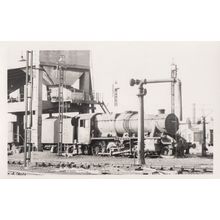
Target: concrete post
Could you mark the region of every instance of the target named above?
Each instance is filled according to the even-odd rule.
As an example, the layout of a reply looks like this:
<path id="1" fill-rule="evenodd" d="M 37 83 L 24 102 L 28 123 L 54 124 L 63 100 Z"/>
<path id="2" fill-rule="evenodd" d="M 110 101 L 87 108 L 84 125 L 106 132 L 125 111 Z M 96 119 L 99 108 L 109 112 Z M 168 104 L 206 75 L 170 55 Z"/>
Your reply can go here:
<path id="1" fill-rule="evenodd" d="M 25 88 L 25 100 L 24 98 L 25 104 L 25 114 L 24 127 L 25 125 L 24 132 L 24 146 L 23 144 L 24 148 L 24 167 L 27 167 L 27 136 L 28 120 L 28 82 L 29 66 L 29 53 L 30 52 L 26 51 L 26 71 Z"/>
<path id="2" fill-rule="evenodd" d="M 35 57 L 35 63 L 36 71 L 35 69 L 36 79 L 36 88 L 35 93 L 36 91 L 35 107 L 35 111 L 36 129 L 36 146 L 38 151 L 42 151 L 42 145 L 41 141 L 42 133 L 42 91 L 43 77 L 43 73 L 40 69 L 40 61 L 39 63 L 40 58 L 40 54 L 36 52 Z"/>

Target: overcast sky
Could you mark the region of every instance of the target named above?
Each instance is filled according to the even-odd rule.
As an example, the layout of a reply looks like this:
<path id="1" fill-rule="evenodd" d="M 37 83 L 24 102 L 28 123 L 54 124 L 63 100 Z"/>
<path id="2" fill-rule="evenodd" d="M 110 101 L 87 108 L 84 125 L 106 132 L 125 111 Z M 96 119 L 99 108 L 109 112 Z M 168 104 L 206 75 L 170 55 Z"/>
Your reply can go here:
<path id="1" fill-rule="evenodd" d="M 143 43 L 108 43 L 96 45 L 92 51 L 92 66 L 95 89 L 104 93 L 105 100 L 110 106 L 111 102 L 112 83 L 117 80 L 120 88 L 119 93 L 119 105 L 118 110 L 138 110 L 137 86 L 133 87 L 128 86 L 130 78 L 147 79 L 160 79 L 169 78 L 171 73 L 171 67 L 172 59 L 178 66 L 178 78 L 182 80 L 183 106 L 183 110 L 184 118 L 192 116 L 192 103 L 196 103 L 197 107 L 197 116 L 200 116 L 203 108 L 206 115 L 214 110 L 217 98 L 219 96 L 218 85 L 220 81 L 220 43 L 183 43 L 179 42 L 173 43 Z M 147 94 L 145 97 L 145 111 L 149 113 L 155 113 L 160 108 L 165 108 L 167 112 L 170 112 L 170 84 L 150 84 L 146 86 L 147 90 Z M 177 90 L 176 95 L 177 98 Z"/>
<path id="2" fill-rule="evenodd" d="M 192 103 L 196 103 L 197 107 L 197 116 L 200 116 L 203 108 L 206 114 L 214 111 L 218 101 L 219 92 L 218 85 L 220 81 L 220 43 L 216 42 L 209 43 L 209 42 L 186 43 L 178 42 L 150 42 L 146 43 L 142 42 L 134 43 L 129 42 L 103 43 L 67 43 L 61 44 L 54 49 L 89 49 L 91 52 L 91 64 L 94 89 L 104 94 L 104 100 L 112 111 L 138 110 L 137 86 L 130 87 L 129 82 L 130 78 L 145 79 L 163 79 L 170 78 L 172 60 L 178 65 L 178 78 L 182 81 L 183 107 L 183 114 L 184 118 L 192 116 Z M 165 108 L 167 112 L 170 112 L 170 84 L 152 84 L 146 86 L 147 90 L 147 94 L 144 99 L 145 101 L 145 111 L 148 113 L 156 113 L 158 108 Z M 22 49 L 14 49 L 12 44 L 8 49 L 8 67 L 24 65 L 15 61 L 20 57 Z M 112 96 L 112 83 L 116 80 L 120 88 L 118 101 L 119 105 L 117 109 L 112 108 L 113 101 Z M 49 47 L 45 43 L 41 49 L 53 49 L 53 45 Z M 176 101 L 177 113 L 178 111 L 177 99 Z M 25 46 L 23 51 L 25 52 Z"/>

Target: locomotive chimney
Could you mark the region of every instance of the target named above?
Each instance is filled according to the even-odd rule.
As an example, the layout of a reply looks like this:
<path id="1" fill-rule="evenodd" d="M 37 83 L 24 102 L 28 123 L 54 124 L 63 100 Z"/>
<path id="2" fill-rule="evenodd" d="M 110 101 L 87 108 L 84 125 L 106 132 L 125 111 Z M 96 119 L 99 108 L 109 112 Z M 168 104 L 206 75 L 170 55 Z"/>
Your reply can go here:
<path id="1" fill-rule="evenodd" d="M 158 109 L 158 114 L 160 115 L 161 114 L 165 114 L 165 109 Z"/>

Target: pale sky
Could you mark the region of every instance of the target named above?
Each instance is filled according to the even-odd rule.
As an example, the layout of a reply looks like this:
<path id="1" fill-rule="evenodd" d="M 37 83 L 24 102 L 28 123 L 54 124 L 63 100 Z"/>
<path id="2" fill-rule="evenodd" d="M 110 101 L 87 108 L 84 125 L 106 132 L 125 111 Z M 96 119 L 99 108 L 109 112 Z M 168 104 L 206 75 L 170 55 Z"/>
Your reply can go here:
<path id="1" fill-rule="evenodd" d="M 172 59 L 178 66 L 178 77 L 182 82 L 183 108 L 183 114 L 184 118 L 188 117 L 192 117 L 192 103 L 196 103 L 197 107 L 197 116 L 200 116 L 203 108 L 206 114 L 214 111 L 217 105 L 219 93 L 218 85 L 220 81 L 220 42 L 188 42 L 146 42 L 148 43 L 140 42 L 137 43 L 133 42 L 111 42 L 87 43 L 70 43 L 66 44 L 58 43 L 59 47 L 49 46 L 44 43 L 42 49 L 68 49 L 72 50 L 87 49 L 91 50 L 91 62 L 92 74 L 94 85 L 94 90 L 103 93 L 104 100 L 111 110 L 115 110 L 119 112 L 129 110 L 138 110 L 138 99 L 136 95 L 138 90 L 137 86 L 130 87 L 129 82 L 130 78 L 145 79 L 166 79 L 170 77 Z M 145 113 L 156 113 L 158 108 L 165 108 L 167 112 L 170 112 L 170 84 L 150 84 L 146 86 L 147 90 L 147 94 L 144 99 L 145 101 Z M 22 64 L 17 62 L 21 54 L 21 51 L 25 52 L 22 47 L 14 49 L 13 45 L 7 49 L 8 55 L 8 61 L 7 66 L 11 68 Z M 119 105 L 117 109 L 112 108 L 113 99 L 112 98 L 112 85 L 114 81 L 117 81 L 120 88 L 118 101 Z M 178 104 L 176 100 L 177 114 L 178 112 Z M 34 49 L 37 47 L 31 47 Z"/>
<path id="2" fill-rule="evenodd" d="M 131 88 L 128 81 L 132 78 L 145 79 L 162 79 L 170 77 L 172 59 L 178 66 L 178 78 L 182 81 L 183 111 L 184 118 L 188 117 L 192 117 L 192 103 L 196 103 L 197 107 L 197 116 L 201 116 L 202 108 L 208 114 L 213 111 L 216 105 L 216 99 L 219 95 L 218 89 L 220 68 L 220 43 L 183 43 L 179 42 L 173 43 L 131 43 L 105 43 L 95 46 L 92 52 L 92 66 L 95 89 L 103 92 L 106 103 L 112 104 L 111 100 L 112 94 L 112 83 L 117 80 L 120 88 L 119 93 L 119 104 L 118 111 L 124 111 L 129 109 L 134 110 L 138 110 L 138 99 L 136 95 L 138 90 L 137 86 Z M 145 111 L 148 113 L 155 113 L 160 108 L 165 108 L 167 112 L 170 112 L 170 84 L 148 84 L 146 87 L 148 92 L 144 99 L 145 101 Z M 178 107 L 176 99 L 176 106 Z M 176 90 L 176 96 L 178 95 Z"/>

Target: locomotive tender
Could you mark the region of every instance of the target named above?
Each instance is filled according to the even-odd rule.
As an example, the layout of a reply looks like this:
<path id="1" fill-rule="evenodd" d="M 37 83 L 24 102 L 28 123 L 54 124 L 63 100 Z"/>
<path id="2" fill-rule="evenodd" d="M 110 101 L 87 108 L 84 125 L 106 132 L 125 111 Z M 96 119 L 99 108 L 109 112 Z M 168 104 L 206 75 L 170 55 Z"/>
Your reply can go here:
<path id="1" fill-rule="evenodd" d="M 74 129 L 73 136 L 75 146 L 79 147 L 83 154 L 85 149 L 88 154 L 98 155 L 96 154 L 104 154 L 119 155 L 124 153 L 131 154 L 135 152 L 135 147 L 137 143 L 138 127 L 138 112 L 132 111 L 128 111 L 123 113 L 114 113 L 108 114 L 102 113 L 80 114 L 72 118 L 72 125 Z M 160 111 L 158 115 L 153 115 L 145 114 L 144 124 L 145 140 L 145 151 L 146 153 L 159 155 L 164 153 L 172 144 L 179 126 L 178 118 L 173 114 L 167 114 L 163 111 Z"/>

